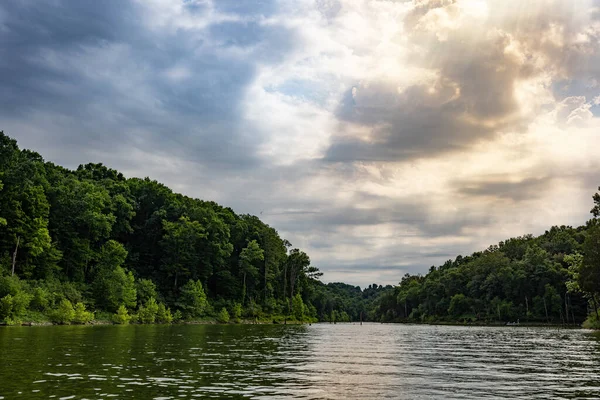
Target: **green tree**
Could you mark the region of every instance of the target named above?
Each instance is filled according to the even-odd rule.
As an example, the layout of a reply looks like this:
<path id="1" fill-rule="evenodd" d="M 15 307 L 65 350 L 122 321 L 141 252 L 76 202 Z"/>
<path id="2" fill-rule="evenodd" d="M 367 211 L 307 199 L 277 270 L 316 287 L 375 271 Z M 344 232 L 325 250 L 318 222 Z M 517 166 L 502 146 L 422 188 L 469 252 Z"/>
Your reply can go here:
<path id="1" fill-rule="evenodd" d="M 51 315 L 51 321 L 60 324 L 70 324 L 74 320 L 75 316 L 75 311 L 71 302 L 67 299 L 63 299 L 59 304 L 57 308 Z"/>
<path id="2" fill-rule="evenodd" d="M 127 252 L 121 244 L 111 239 L 101 248 L 99 260 L 97 267 L 98 271 L 93 285 L 94 289 L 96 304 L 111 312 L 116 312 L 120 305 L 132 308 L 136 306 L 137 293 L 134 276 L 131 271 L 124 270 L 121 266 L 127 256 Z"/>
<path id="3" fill-rule="evenodd" d="M 600 291 L 600 225 L 594 224 L 588 231 L 587 236 L 583 245 L 583 251 L 584 255 L 579 272 L 579 288 L 590 295 L 591 300 L 597 320 L 600 320 L 598 313 L 598 306 L 597 295 Z"/>
<path id="4" fill-rule="evenodd" d="M 114 323 L 118 324 L 125 325 L 129 324 L 131 317 L 128 312 L 127 308 L 123 305 L 120 305 L 117 311 L 113 316 L 112 319 Z"/>
<path id="5" fill-rule="evenodd" d="M 157 288 L 153 281 L 149 279 L 142 279 L 144 278 L 136 280 L 136 286 L 135 284 L 138 303 L 140 305 L 145 304 L 151 297 L 158 298 Z"/>
<path id="6" fill-rule="evenodd" d="M 239 303 L 234 303 L 232 307 L 232 310 L 231 315 L 234 319 L 236 323 L 239 323 L 241 321 L 242 311 L 242 305 Z"/>
<path id="7" fill-rule="evenodd" d="M 52 211 L 50 215 L 50 234 L 57 239 L 57 244 L 63 255 L 61 263 L 65 273 L 71 280 L 82 282 L 89 281 L 94 260 L 100 250 L 98 245 L 109 238 L 117 217 L 112 213 L 112 200 L 108 191 L 99 184 L 89 181 L 81 181 L 70 175 L 57 174 L 52 180 L 48 195 Z"/>
<path id="8" fill-rule="evenodd" d="M 239 258 L 240 273 L 242 274 L 242 305 L 245 301 L 247 289 L 247 277 L 249 277 L 253 280 L 257 278 L 259 270 L 256 266 L 256 263 L 264 260 L 264 251 L 260 247 L 256 240 L 251 240 L 248 244 L 241 252 Z"/>
<path id="9" fill-rule="evenodd" d="M 51 300 L 51 293 L 46 289 L 41 287 L 37 287 L 33 289 L 32 298 L 30 305 L 33 310 L 42 311 L 47 310 L 50 304 Z"/>
<path id="10" fill-rule="evenodd" d="M 85 324 L 93 320 L 94 316 L 92 312 L 87 311 L 85 305 L 82 303 L 77 303 L 74 308 L 74 313 L 72 321 L 73 322 L 77 324 Z"/>
<path id="11" fill-rule="evenodd" d="M 460 293 L 451 297 L 450 304 L 448 311 L 449 314 L 456 317 L 460 317 L 471 312 L 472 312 L 472 300 L 467 297 L 464 294 Z"/>
<path id="12" fill-rule="evenodd" d="M 176 304 L 182 312 L 185 318 L 195 318 L 203 315 L 208 305 L 208 301 L 201 282 L 199 281 L 190 280 L 181 288 L 179 297 L 177 300 Z"/>
<path id="13" fill-rule="evenodd" d="M 11 253 L 11 274 L 16 274 L 28 278 L 39 276 L 52 267 L 45 264 L 56 260 L 49 254 L 57 252 L 53 248 L 48 228 L 50 207 L 44 188 L 48 186 L 43 160 L 39 154 L 25 150 L 21 151 L 14 140 L 0 132 L 0 176 L 2 180 L 0 194 L 0 248 Z"/>
<path id="14" fill-rule="evenodd" d="M 139 308 L 138 312 L 138 316 L 141 323 L 147 324 L 151 324 L 155 322 L 159 311 L 159 306 L 154 298 L 150 298 L 145 304 L 145 305 Z"/>
<path id="15" fill-rule="evenodd" d="M 158 323 L 168 324 L 172 323 L 173 319 L 173 317 L 169 308 L 166 308 L 164 304 L 160 303 L 157 310 L 156 319 Z"/>
<path id="16" fill-rule="evenodd" d="M 203 226 L 197 221 L 193 221 L 184 216 L 175 222 L 163 221 L 164 236 L 161 242 L 162 252 L 162 266 L 167 276 L 173 279 L 173 288 L 177 290 L 179 279 L 188 278 L 197 274 L 197 268 L 200 262 L 200 254 L 199 250 L 202 240 L 208 236 Z"/>
<path id="17" fill-rule="evenodd" d="M 32 298 L 33 297 L 21 291 L 18 291 L 14 296 L 10 294 L 5 296 L 0 299 L 0 319 L 7 320 L 18 321 L 23 314 L 26 310 Z"/>
<path id="18" fill-rule="evenodd" d="M 230 319 L 230 318 L 229 314 L 226 308 L 222 308 L 217 317 L 218 321 L 222 323 L 228 323 Z"/>
<path id="19" fill-rule="evenodd" d="M 304 319 L 304 304 L 302 298 L 298 292 L 294 297 L 292 303 L 292 310 L 294 318 L 298 321 L 303 321 Z"/>
<path id="20" fill-rule="evenodd" d="M 287 267 L 287 271 L 289 279 L 290 289 L 290 299 L 294 299 L 293 298 L 295 294 L 296 284 L 298 280 L 308 269 L 310 265 L 310 259 L 307 254 L 297 249 L 293 249 L 290 253 L 286 262 Z"/>

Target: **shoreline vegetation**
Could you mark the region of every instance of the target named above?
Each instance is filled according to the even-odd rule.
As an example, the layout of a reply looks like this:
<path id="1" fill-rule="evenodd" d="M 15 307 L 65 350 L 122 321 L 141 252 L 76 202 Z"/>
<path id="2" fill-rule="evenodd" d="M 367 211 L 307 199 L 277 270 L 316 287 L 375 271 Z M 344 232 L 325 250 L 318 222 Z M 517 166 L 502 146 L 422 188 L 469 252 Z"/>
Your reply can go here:
<path id="1" fill-rule="evenodd" d="M 466 327 L 470 326 L 475 327 L 520 327 L 524 328 L 533 327 L 541 327 L 567 329 L 596 329 L 596 328 L 579 324 L 570 324 L 535 322 L 506 323 L 501 321 L 489 322 L 471 322 L 449 321 L 421 322 L 412 321 L 386 322 L 364 321 L 363 324 L 384 324 L 407 325 L 451 326 Z M 317 321 L 303 321 L 279 319 L 247 320 L 222 322 L 215 318 L 181 321 L 168 323 L 162 322 L 155 322 L 150 324 L 146 324 L 134 322 L 125 325 L 158 325 L 162 326 L 167 325 L 301 325 L 324 324 L 344 324 L 361 325 L 360 321 L 331 322 Z M 0 324 L 0 327 L 8 327 L 21 326 L 25 327 L 46 326 L 94 326 L 121 325 L 110 319 L 95 320 L 95 319 L 82 323 L 57 324 L 49 320 L 21 321 L 19 325 Z"/>
<path id="2" fill-rule="evenodd" d="M 277 319 L 271 320 L 246 320 L 223 322 L 215 318 L 211 319 L 203 319 L 183 321 L 167 323 L 165 322 L 156 322 L 149 324 L 136 323 L 120 324 L 111 319 L 91 320 L 84 323 L 77 323 L 61 324 L 55 323 L 49 320 L 23 321 L 18 325 L 0 324 L 0 326 L 8 327 L 19 326 L 87 326 L 110 325 L 309 325 L 317 322 L 290 320 L 281 320 Z"/>
<path id="3" fill-rule="evenodd" d="M 130 178 L 101 164 L 85 164 L 72 171 L 44 160 L 38 152 L 20 149 L 15 141 L 0 131 L 0 325 L 44 324 L 96 324 L 243 323 L 257 321 L 264 323 L 368 322 L 473 325 L 527 325 L 600 327 L 600 220 L 600 194 L 594 195 L 593 217 L 583 227 L 555 226 L 539 236 L 527 235 L 503 241 L 484 250 L 431 267 L 426 274 L 405 275 L 397 286 L 372 284 L 363 289 L 345 283 L 321 283 L 322 273 L 311 262 L 309 255 L 280 236 L 278 232 L 255 216 L 235 213 L 231 208 L 179 194 L 151 178 Z"/>

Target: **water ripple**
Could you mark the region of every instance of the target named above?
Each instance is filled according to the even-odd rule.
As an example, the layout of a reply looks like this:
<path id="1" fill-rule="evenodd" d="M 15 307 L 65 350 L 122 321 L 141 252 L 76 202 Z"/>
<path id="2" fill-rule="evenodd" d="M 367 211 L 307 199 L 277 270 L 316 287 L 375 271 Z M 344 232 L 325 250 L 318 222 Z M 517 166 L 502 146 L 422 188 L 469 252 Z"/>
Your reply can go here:
<path id="1" fill-rule="evenodd" d="M 362 399 L 368 398 L 427 399 L 435 398 L 452 399 L 494 398 L 545 399 L 600 398 L 600 376 L 599 337 L 591 331 L 512 327 L 454 327 L 366 324 L 362 326 L 349 324 L 317 324 L 310 326 L 140 326 L 11 328 L 0 330 L 0 398 L 28 398 L 102 399 L 112 397 L 132 399 L 233 398 Z"/>

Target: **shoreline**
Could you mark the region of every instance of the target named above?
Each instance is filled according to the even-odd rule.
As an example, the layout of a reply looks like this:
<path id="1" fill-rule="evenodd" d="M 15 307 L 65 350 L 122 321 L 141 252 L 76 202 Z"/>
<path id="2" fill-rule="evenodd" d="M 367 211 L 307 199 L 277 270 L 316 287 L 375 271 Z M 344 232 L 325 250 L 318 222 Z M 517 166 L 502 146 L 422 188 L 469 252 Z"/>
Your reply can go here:
<path id="1" fill-rule="evenodd" d="M 426 322 L 421 322 L 408 321 L 404 322 L 385 322 L 385 324 L 395 324 L 418 325 L 447 326 L 462 326 L 485 327 L 551 327 L 575 329 L 577 328 L 584 329 L 581 324 L 571 324 L 553 323 L 531 322 L 526 322 L 517 324 L 497 323 L 472 323 L 450 322 L 446 321 Z"/>
<path id="2" fill-rule="evenodd" d="M 366 324 L 412 325 L 449 326 L 474 327 L 529 327 L 552 328 L 575 329 L 592 329 L 590 328 L 585 328 L 580 324 L 541 323 L 539 322 L 526 322 L 517 324 L 495 323 L 468 323 L 441 321 L 431 322 L 402 321 L 390 322 L 363 321 Z M 238 322 L 220 322 L 215 319 L 197 319 L 199 320 L 182 321 L 168 324 L 166 323 L 153 323 L 149 324 L 133 323 L 124 325 L 145 325 L 149 326 L 154 325 L 290 325 L 323 324 L 349 324 L 358 325 L 361 321 L 332 323 L 327 321 L 311 322 L 302 322 L 294 320 L 289 320 L 285 323 L 272 320 L 241 320 Z M 48 321 L 24 321 L 20 324 L 14 325 L 0 324 L 0 327 L 24 327 L 47 326 L 89 326 L 112 325 L 121 325 L 108 320 L 94 320 L 84 324 L 59 324 Z"/>
<path id="3" fill-rule="evenodd" d="M 316 322 L 302 322 L 294 320 L 288 320 L 287 323 L 280 322 L 276 322 L 272 320 L 260 320 L 256 321 L 252 320 L 241 320 L 238 322 L 220 322 L 215 319 L 202 319 L 198 320 L 183 321 L 171 323 L 154 323 L 146 324 L 138 323 L 118 324 L 108 320 L 93 320 L 88 323 L 82 324 L 73 323 L 67 324 L 60 324 L 47 321 L 24 321 L 19 324 L 9 325 L 4 323 L 0 324 L 0 327 L 24 327 L 47 326 L 87 326 L 120 325 L 124 326 L 129 325 L 143 326 L 162 325 L 300 325 L 318 323 Z"/>

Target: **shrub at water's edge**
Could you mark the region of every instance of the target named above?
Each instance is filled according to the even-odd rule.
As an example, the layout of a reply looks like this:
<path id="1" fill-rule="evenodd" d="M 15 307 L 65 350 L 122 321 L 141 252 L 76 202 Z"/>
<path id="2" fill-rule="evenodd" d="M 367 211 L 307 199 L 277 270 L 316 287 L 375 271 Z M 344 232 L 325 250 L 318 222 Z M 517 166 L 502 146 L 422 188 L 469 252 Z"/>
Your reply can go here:
<path id="1" fill-rule="evenodd" d="M 587 319 L 583 322 L 582 327 L 588 329 L 600 329 L 600 321 L 597 316 L 593 313 L 589 315 Z"/>
<path id="2" fill-rule="evenodd" d="M 131 317 L 128 312 L 127 308 L 123 305 L 120 305 L 117 311 L 112 317 L 112 321 L 116 324 L 125 325 L 129 324 Z"/>
<path id="3" fill-rule="evenodd" d="M 229 322 L 230 318 L 230 316 L 226 308 L 222 308 L 220 312 L 217 317 L 217 321 L 225 324 Z"/>

